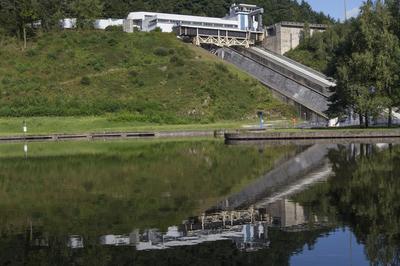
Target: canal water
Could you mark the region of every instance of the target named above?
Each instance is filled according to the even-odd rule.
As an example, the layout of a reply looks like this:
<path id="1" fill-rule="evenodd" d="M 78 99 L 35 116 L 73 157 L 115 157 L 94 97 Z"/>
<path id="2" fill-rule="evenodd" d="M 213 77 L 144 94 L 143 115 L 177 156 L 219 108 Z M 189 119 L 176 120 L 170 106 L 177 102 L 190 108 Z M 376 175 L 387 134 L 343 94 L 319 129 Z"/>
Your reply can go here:
<path id="1" fill-rule="evenodd" d="M 400 146 L 389 143 L 320 144 L 306 143 L 265 143 L 238 145 L 226 145 L 221 140 L 201 139 L 197 140 L 151 140 L 145 141 L 0 144 L 0 265 L 370 265 L 400 265 Z"/>

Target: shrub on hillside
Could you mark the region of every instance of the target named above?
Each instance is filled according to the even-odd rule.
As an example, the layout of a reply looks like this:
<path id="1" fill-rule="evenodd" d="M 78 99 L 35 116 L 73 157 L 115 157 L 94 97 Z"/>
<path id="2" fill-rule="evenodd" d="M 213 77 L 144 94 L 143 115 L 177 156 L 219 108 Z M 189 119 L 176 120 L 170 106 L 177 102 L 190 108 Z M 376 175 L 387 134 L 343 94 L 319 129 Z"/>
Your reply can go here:
<path id="1" fill-rule="evenodd" d="M 145 65 L 149 65 L 152 64 L 153 60 L 152 62 L 152 59 L 148 58 L 144 59 L 143 61 Z"/>
<path id="2" fill-rule="evenodd" d="M 118 43 L 116 39 L 112 38 L 108 39 L 107 43 L 111 46 L 116 46 Z"/>
<path id="3" fill-rule="evenodd" d="M 131 121 L 145 122 L 147 121 L 147 117 L 144 115 L 137 112 L 135 112 L 131 113 L 131 112 L 124 111 L 113 115 L 111 115 L 108 117 L 108 121 L 115 122 L 133 122 Z"/>
<path id="4" fill-rule="evenodd" d="M 172 72 L 170 73 L 168 73 L 167 76 L 168 79 L 171 80 L 175 78 L 175 74 Z"/>
<path id="5" fill-rule="evenodd" d="M 130 69 L 132 70 L 129 70 L 128 75 L 133 78 L 136 78 L 139 74 L 140 73 L 136 70 L 134 69 Z"/>
<path id="6" fill-rule="evenodd" d="M 95 71 L 99 71 L 103 69 L 105 67 L 105 63 L 103 58 L 91 58 L 89 62 L 88 61 L 88 66 L 91 66 Z"/>
<path id="7" fill-rule="evenodd" d="M 23 73 L 29 70 L 30 69 L 30 65 L 28 64 L 21 63 L 17 63 L 15 67 L 15 68 L 19 73 Z"/>
<path id="8" fill-rule="evenodd" d="M 30 49 L 28 50 L 27 50 L 25 54 L 26 54 L 27 57 L 32 57 L 37 55 L 38 53 L 36 49 Z"/>
<path id="9" fill-rule="evenodd" d="M 171 57 L 170 62 L 171 63 L 177 66 L 183 66 L 185 63 L 183 59 L 178 56 L 175 55 Z"/>
<path id="10" fill-rule="evenodd" d="M 121 26 L 107 26 L 105 29 L 105 31 L 118 32 L 123 32 L 123 27 Z"/>
<path id="11" fill-rule="evenodd" d="M 91 83 L 91 81 L 89 77 L 87 76 L 85 76 L 81 78 L 80 84 L 85 86 L 89 86 Z"/>
<path id="12" fill-rule="evenodd" d="M 154 50 L 154 54 L 158 56 L 167 56 L 169 54 L 169 50 L 167 48 L 161 47 L 159 47 Z"/>
<path id="13" fill-rule="evenodd" d="M 12 83 L 12 79 L 9 77 L 4 77 L 1 82 L 3 85 L 10 85 Z"/>
<path id="14" fill-rule="evenodd" d="M 223 63 L 216 63 L 215 65 L 217 69 L 221 71 L 222 72 L 226 73 L 230 71 L 228 70 L 227 66 Z"/>
<path id="15" fill-rule="evenodd" d="M 152 32 L 162 32 L 162 29 L 160 27 L 156 27 Z"/>
<path id="16" fill-rule="evenodd" d="M 143 80 L 139 80 L 138 79 L 137 84 L 139 87 L 143 87 L 145 84 Z"/>
<path id="17" fill-rule="evenodd" d="M 47 54 L 47 58 L 52 60 L 56 60 L 57 58 L 57 54 L 54 52 L 50 52 Z"/>

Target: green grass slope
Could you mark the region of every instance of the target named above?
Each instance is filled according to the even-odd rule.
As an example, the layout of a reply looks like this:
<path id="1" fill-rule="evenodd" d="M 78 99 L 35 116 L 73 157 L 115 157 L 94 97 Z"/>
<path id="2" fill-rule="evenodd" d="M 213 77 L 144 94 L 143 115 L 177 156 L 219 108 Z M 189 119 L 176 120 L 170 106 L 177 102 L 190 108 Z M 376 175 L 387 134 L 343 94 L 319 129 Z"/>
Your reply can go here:
<path id="1" fill-rule="evenodd" d="M 203 50 L 184 43 L 171 34 L 159 33 L 142 33 L 128 34 L 120 32 L 94 31 L 67 31 L 44 34 L 30 43 L 28 49 L 21 51 L 20 46 L 10 40 L 2 43 L 0 48 L 0 117 L 62 116 L 100 116 L 110 114 L 123 121 L 132 121 L 174 124 L 248 119 L 254 117 L 256 110 L 264 110 L 270 113 L 270 117 L 280 117 L 292 115 L 291 108 L 275 100 L 269 92 L 255 80 Z"/>

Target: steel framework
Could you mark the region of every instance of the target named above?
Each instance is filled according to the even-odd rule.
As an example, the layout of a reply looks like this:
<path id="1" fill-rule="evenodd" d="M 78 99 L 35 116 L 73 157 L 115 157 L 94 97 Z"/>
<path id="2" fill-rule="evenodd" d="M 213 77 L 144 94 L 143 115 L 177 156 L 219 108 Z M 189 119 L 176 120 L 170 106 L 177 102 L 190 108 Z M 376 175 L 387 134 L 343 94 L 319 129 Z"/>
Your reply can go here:
<path id="1" fill-rule="evenodd" d="M 201 36 L 197 35 L 193 40 L 193 43 L 198 46 L 202 44 L 210 44 L 215 45 L 219 47 L 227 47 L 238 46 L 242 46 L 246 48 L 249 48 L 250 46 L 255 44 L 254 40 L 246 39 L 241 39 L 233 37 L 223 37 L 205 36 Z"/>

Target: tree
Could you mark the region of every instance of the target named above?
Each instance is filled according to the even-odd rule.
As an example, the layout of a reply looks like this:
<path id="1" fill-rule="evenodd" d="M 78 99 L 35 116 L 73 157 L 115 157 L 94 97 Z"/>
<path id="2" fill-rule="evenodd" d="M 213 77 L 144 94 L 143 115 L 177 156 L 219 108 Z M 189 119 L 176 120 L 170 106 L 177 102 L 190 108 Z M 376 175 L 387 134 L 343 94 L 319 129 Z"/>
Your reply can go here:
<path id="1" fill-rule="evenodd" d="M 393 107 L 398 106 L 400 102 L 399 76 L 400 72 L 398 69 L 400 62 L 400 45 L 398 37 L 391 31 L 391 27 L 393 18 L 386 7 L 378 0 L 375 7 L 375 18 L 374 23 L 379 31 L 379 36 L 376 36 L 374 47 L 375 53 L 375 63 L 376 65 L 374 73 L 377 89 L 385 96 L 386 104 L 388 111 L 388 126 L 391 127 L 392 123 L 392 111 Z"/>
<path id="2" fill-rule="evenodd" d="M 20 27 L 22 29 L 24 44 L 24 49 L 26 49 L 27 45 L 27 36 L 26 27 L 28 23 L 31 23 L 31 25 L 38 19 L 35 7 L 36 2 L 28 0 L 20 0 L 19 3 L 19 9 L 16 11 L 19 13 L 17 13 L 19 17 Z"/>
<path id="3" fill-rule="evenodd" d="M 385 5 L 379 0 L 374 3 L 369 0 L 362 6 L 359 18 L 351 23 L 354 25 L 351 31 L 348 35 L 342 48 L 341 54 L 337 60 L 336 75 L 338 83 L 329 112 L 335 114 L 351 109 L 360 115 L 360 125 L 365 117 L 365 126 L 369 127 L 369 118 L 378 116 L 387 108 L 389 113 L 388 120 L 388 125 L 391 126 L 391 117 L 392 109 L 399 101 L 398 93 L 396 87 L 399 81 L 398 68 L 400 51 L 398 38 L 391 31 L 391 17 Z"/>
<path id="4" fill-rule="evenodd" d="M 24 48 L 26 48 L 27 42 L 27 25 L 31 24 L 32 25 L 38 18 L 36 10 L 37 2 L 34 0 L 0 0 L 0 6 L 1 16 L 6 16 L 3 20 L 7 29 L 11 32 L 15 34 L 19 39 L 23 39 L 24 44 Z"/>
<path id="5" fill-rule="evenodd" d="M 400 39 L 400 0 L 386 0 L 386 4 L 388 7 L 393 19 L 392 20 L 392 28 L 393 32 L 395 32 Z"/>
<path id="6" fill-rule="evenodd" d="M 37 4 L 36 6 L 38 18 L 41 22 L 41 29 L 45 31 L 53 30 L 55 29 L 59 29 L 61 19 L 71 16 L 71 13 L 68 0 L 36 0 Z"/>
<path id="7" fill-rule="evenodd" d="M 301 33 L 301 37 L 300 40 L 304 45 L 308 46 L 310 44 L 311 32 L 310 25 L 307 21 L 306 23 L 305 21 L 303 29 Z"/>
<path id="8" fill-rule="evenodd" d="M 93 26 L 93 21 L 98 18 L 102 17 L 103 3 L 99 0 L 74 0 L 72 3 L 71 7 L 73 14 L 77 19 L 77 27 L 80 28 L 92 28 Z"/>

